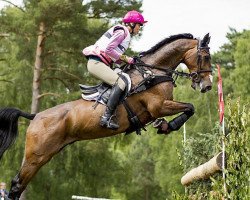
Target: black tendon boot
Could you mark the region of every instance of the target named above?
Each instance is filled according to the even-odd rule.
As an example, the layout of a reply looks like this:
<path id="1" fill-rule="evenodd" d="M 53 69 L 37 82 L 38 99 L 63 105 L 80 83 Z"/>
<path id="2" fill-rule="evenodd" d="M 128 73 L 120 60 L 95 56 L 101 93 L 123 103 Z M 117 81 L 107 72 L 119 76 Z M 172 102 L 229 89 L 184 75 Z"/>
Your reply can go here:
<path id="1" fill-rule="evenodd" d="M 119 125 L 114 118 L 113 114 L 116 109 L 116 108 L 118 105 L 120 97 L 123 91 L 120 89 L 118 85 L 115 85 L 112 90 L 108 101 L 106 109 L 104 114 L 101 118 L 100 123 L 101 126 L 106 127 L 110 129 L 111 129 L 115 130 L 119 128 Z"/>

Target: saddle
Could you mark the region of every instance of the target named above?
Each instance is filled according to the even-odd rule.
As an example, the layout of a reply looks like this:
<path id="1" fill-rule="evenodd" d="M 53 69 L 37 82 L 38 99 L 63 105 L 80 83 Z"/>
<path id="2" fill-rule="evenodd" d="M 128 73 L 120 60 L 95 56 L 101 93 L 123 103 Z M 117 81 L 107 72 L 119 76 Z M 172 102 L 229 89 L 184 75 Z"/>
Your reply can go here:
<path id="1" fill-rule="evenodd" d="M 110 95 L 112 88 L 113 87 L 105 83 L 103 83 L 93 86 L 91 86 L 79 84 L 82 94 L 82 98 L 89 101 L 95 101 L 104 105 L 106 105 Z M 123 72 L 118 68 L 117 67 L 114 71 L 122 78 L 126 85 L 125 91 L 124 92 L 120 99 L 120 102 L 124 100 L 128 95 L 130 90 L 131 90 L 131 86 L 132 84 L 129 75 Z"/>

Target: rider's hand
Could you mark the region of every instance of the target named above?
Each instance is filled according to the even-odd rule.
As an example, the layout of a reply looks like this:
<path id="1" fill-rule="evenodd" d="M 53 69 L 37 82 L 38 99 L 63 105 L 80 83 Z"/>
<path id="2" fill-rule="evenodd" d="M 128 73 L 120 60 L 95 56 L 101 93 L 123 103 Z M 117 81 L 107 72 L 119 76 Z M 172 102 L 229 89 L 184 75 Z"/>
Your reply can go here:
<path id="1" fill-rule="evenodd" d="M 143 63 L 143 61 L 141 61 L 140 57 L 136 56 L 133 56 L 134 64 L 139 63 Z"/>
<path id="2" fill-rule="evenodd" d="M 120 57 L 120 61 L 121 60 L 129 64 L 134 64 L 134 59 L 131 57 L 125 55 L 121 55 Z"/>

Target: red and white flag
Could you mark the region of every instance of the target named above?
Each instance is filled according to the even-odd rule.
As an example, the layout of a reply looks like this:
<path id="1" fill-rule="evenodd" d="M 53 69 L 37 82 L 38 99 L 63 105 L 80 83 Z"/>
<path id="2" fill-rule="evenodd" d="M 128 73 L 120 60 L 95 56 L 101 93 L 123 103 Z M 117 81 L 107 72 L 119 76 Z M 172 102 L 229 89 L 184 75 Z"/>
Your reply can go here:
<path id="1" fill-rule="evenodd" d="M 217 63 L 216 65 L 218 70 L 218 85 L 217 83 L 218 89 L 218 96 L 219 110 L 220 124 L 222 123 L 224 116 L 224 106 L 223 93 L 222 84 L 222 80 L 220 71 L 220 67 Z"/>

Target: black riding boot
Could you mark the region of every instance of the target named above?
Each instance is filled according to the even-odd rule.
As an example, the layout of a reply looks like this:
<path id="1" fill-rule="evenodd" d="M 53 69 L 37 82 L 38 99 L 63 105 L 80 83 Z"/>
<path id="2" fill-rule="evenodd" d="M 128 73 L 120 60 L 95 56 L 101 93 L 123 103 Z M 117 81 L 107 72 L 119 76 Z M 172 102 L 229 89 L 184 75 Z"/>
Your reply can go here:
<path id="1" fill-rule="evenodd" d="M 108 101 L 106 109 L 104 114 L 101 118 L 100 123 L 101 126 L 106 127 L 110 129 L 111 129 L 115 130 L 119 128 L 119 124 L 116 121 L 116 119 L 114 119 L 114 115 L 113 114 L 116 109 L 117 106 L 119 102 L 120 97 L 123 91 L 120 89 L 118 85 L 115 85 L 112 90 Z"/>

